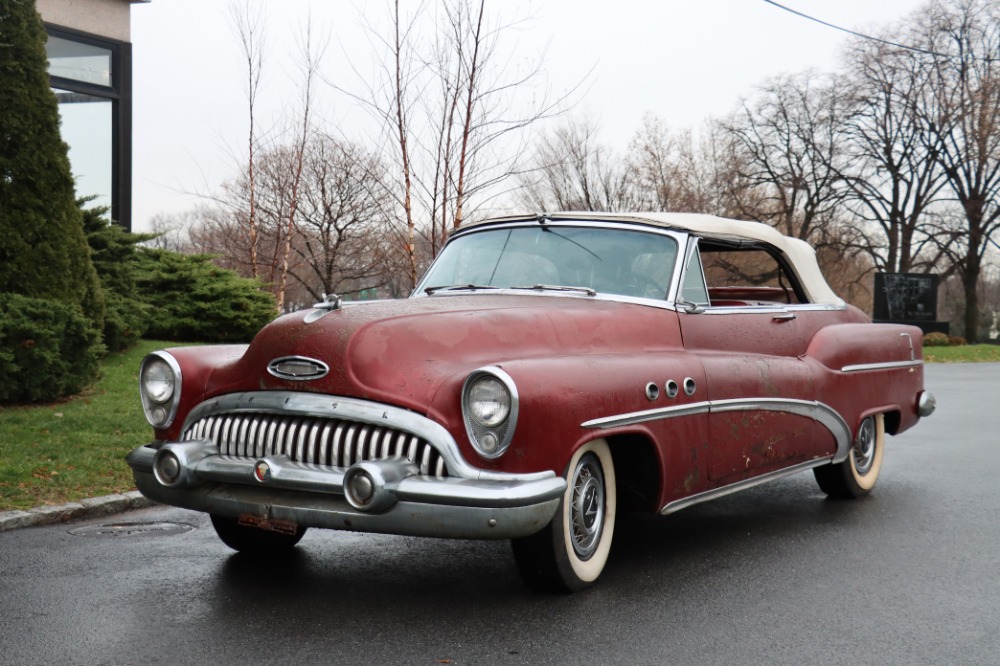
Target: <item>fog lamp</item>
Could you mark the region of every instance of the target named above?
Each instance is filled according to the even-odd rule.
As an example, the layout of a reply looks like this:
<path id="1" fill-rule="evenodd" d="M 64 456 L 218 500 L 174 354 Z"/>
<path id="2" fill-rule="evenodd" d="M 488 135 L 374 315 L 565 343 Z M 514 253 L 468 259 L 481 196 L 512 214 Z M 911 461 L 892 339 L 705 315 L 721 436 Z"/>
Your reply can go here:
<path id="1" fill-rule="evenodd" d="M 181 473 L 181 465 L 179 460 L 175 454 L 169 451 L 165 451 L 158 456 L 156 462 L 154 471 L 157 479 L 162 485 L 171 485 L 177 482 Z"/>
<path id="2" fill-rule="evenodd" d="M 347 487 L 347 491 L 354 504 L 361 506 L 368 504 L 373 497 L 375 488 L 374 481 L 370 475 L 366 471 L 360 470 L 352 474 L 348 480 Z"/>

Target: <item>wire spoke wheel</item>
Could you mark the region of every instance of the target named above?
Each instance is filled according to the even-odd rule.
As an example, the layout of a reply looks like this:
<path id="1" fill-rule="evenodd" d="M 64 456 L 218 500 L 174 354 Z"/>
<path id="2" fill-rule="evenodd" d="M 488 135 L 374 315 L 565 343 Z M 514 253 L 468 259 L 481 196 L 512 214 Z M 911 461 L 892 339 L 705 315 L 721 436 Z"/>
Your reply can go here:
<path id="1" fill-rule="evenodd" d="M 586 560 L 592 556 L 599 542 L 604 522 L 605 500 L 604 482 L 599 463 L 593 454 L 588 454 L 575 471 L 572 481 L 572 499 L 570 510 L 573 548 L 580 558 Z"/>
<path id="2" fill-rule="evenodd" d="M 881 468 L 884 452 L 884 415 L 878 414 L 864 418 L 859 426 L 846 460 L 839 463 L 814 468 L 814 475 L 822 491 L 833 498 L 851 499 L 865 496 L 874 488 Z"/>
<path id="3" fill-rule="evenodd" d="M 856 439 L 853 445 L 851 454 L 854 459 L 854 466 L 858 473 L 863 476 L 871 470 L 875 457 L 875 449 L 876 431 L 874 420 L 870 417 L 864 420 L 860 428 Z"/>
<path id="4" fill-rule="evenodd" d="M 600 439 L 589 442 L 576 451 L 566 469 L 567 486 L 555 515 L 551 522 L 539 532 L 528 537 L 513 540 L 512 545 L 516 564 L 522 577 L 530 586 L 543 591 L 573 592 L 584 589 L 598 579 L 608 559 L 613 536 L 617 508 L 616 481 L 613 461 L 607 441 Z"/>

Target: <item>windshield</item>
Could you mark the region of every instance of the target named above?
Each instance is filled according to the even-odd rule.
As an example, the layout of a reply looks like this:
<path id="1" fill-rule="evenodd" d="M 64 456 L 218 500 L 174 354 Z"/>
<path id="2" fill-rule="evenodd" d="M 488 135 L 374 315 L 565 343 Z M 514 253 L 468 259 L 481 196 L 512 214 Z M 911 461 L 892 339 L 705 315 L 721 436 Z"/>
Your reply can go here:
<path id="1" fill-rule="evenodd" d="M 540 225 L 529 227 L 487 229 L 459 236 L 446 246 L 417 289 L 418 293 L 446 287 L 489 288 L 569 287 L 609 294 L 662 299 L 667 294 L 677 254 L 677 241 L 666 235 L 619 229 L 571 227 Z"/>

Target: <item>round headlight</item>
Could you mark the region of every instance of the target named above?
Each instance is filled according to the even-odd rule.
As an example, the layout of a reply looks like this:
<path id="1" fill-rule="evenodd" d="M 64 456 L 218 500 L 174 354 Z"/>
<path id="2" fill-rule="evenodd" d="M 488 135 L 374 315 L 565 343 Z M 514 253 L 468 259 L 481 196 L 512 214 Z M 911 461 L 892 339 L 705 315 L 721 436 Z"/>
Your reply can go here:
<path id="1" fill-rule="evenodd" d="M 175 358 L 167 351 L 158 351 L 150 354 L 143 360 L 139 375 L 139 391 L 144 413 L 148 422 L 155 428 L 160 429 L 169 427 L 176 415 L 179 406 L 182 383 L 181 369 Z"/>
<path id="2" fill-rule="evenodd" d="M 159 403 L 165 403 L 173 397 L 176 383 L 176 377 L 170 366 L 164 360 L 156 359 L 148 363 L 144 369 L 142 381 L 145 393 L 152 402 Z"/>
<path id="3" fill-rule="evenodd" d="M 495 377 L 489 376 L 483 376 L 475 381 L 469 389 L 468 396 L 469 415 L 480 425 L 487 428 L 492 428 L 504 422 L 510 414 L 511 398 L 509 391 L 503 383 Z"/>

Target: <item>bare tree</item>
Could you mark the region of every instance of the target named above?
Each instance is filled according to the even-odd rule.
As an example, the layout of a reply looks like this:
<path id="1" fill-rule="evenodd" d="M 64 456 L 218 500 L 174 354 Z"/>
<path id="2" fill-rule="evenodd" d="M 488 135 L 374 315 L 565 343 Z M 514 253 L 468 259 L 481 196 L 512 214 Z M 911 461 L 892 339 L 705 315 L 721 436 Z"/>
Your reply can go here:
<path id="1" fill-rule="evenodd" d="M 628 164 L 608 147 L 599 142 L 596 121 L 584 118 L 571 120 L 542 135 L 535 148 L 533 168 L 520 176 L 522 186 L 518 201 L 527 208 L 539 211 L 571 210 L 588 211 L 614 211 L 633 210 L 638 207 L 637 191 L 633 185 L 636 179 Z"/>
<path id="2" fill-rule="evenodd" d="M 242 4 L 235 0 L 231 0 L 229 6 L 230 23 L 238 38 L 246 69 L 245 93 L 247 97 L 247 106 L 249 126 L 248 131 L 247 175 L 248 179 L 247 196 L 247 214 L 238 218 L 245 225 L 248 242 L 248 266 L 251 277 L 257 277 L 258 251 L 258 232 L 256 200 L 255 158 L 259 139 L 256 130 L 256 105 L 262 77 L 265 48 L 263 4 L 259 5 L 256 12 L 252 11 L 249 0 L 245 0 Z"/>
<path id="3" fill-rule="evenodd" d="M 838 210 L 846 196 L 839 177 L 843 170 L 842 95 L 835 80 L 809 71 L 796 75 L 779 77 L 763 85 L 754 97 L 743 102 L 742 108 L 720 125 L 727 135 L 732 164 L 739 169 L 734 178 L 731 194 L 739 209 L 739 216 L 767 223 L 788 235 L 798 237 L 820 246 L 830 242 L 829 232 L 836 227 Z"/>
<path id="4" fill-rule="evenodd" d="M 287 268 L 285 310 L 322 299 L 324 294 L 350 294 L 386 285 L 398 267 L 391 262 L 385 231 L 388 224 L 384 211 L 385 165 L 357 145 L 313 132 L 305 143 L 272 147 L 257 153 L 257 191 L 261 277 L 278 296 L 283 272 Z M 190 231 L 191 243 L 198 252 L 220 254 L 218 263 L 247 275 L 245 229 L 237 217 L 244 212 L 237 205 L 222 205 L 207 211 Z M 224 201 L 245 202 L 248 177 L 244 174 L 226 184 Z"/>
<path id="5" fill-rule="evenodd" d="M 149 247 L 177 252 L 183 252 L 189 249 L 190 245 L 188 230 L 199 221 L 204 205 L 197 208 L 176 213 L 158 213 L 149 220 L 151 231 L 156 236 L 143 244 Z"/>
<path id="6" fill-rule="evenodd" d="M 962 213 L 963 227 L 952 235 L 953 245 L 948 251 L 964 289 L 964 334 L 969 341 L 976 341 L 980 333 L 979 287 L 986 254 L 1000 229 L 1000 55 L 1000 4 L 993 0 L 934 0 L 917 17 L 917 23 L 926 36 L 932 72 L 937 117 L 928 130 L 939 135 L 941 144 L 938 160 L 946 175 L 951 192 Z"/>
<path id="7" fill-rule="evenodd" d="M 938 160 L 943 149 L 940 134 L 928 132 L 934 108 L 930 85 L 932 79 L 923 54 L 892 45 L 909 41 L 911 37 L 905 34 L 886 34 L 882 41 L 856 40 L 848 53 L 850 66 L 844 85 L 850 105 L 845 121 L 847 159 L 844 163 L 843 181 L 852 191 L 848 203 L 860 224 L 853 223 L 857 232 L 853 237 L 874 262 L 877 269 L 892 272 L 927 272 L 938 266 L 944 249 L 929 233 L 932 227 L 926 223 L 926 217 L 946 183 L 944 170 Z"/>
<path id="8" fill-rule="evenodd" d="M 681 143 L 685 138 L 690 142 L 690 133 L 685 137 L 679 137 L 673 134 L 662 119 L 652 114 L 648 113 L 643 116 L 642 124 L 630 141 L 628 149 L 628 159 L 635 177 L 634 185 L 637 189 L 641 198 L 640 209 L 656 211 L 681 211 L 679 201 L 682 197 L 681 190 L 684 186 L 681 162 Z"/>
<path id="9" fill-rule="evenodd" d="M 317 46 L 313 39 L 312 22 L 310 18 L 304 26 L 299 47 L 303 73 L 303 80 L 298 120 L 293 147 L 293 157 L 291 167 L 291 177 L 286 194 L 287 200 L 287 213 L 284 226 L 284 238 L 277 289 L 276 302 L 279 311 L 285 310 L 285 293 L 289 273 L 293 269 L 290 263 L 293 239 L 296 235 L 300 188 L 302 180 L 302 174 L 306 159 L 306 148 L 313 130 L 312 119 L 313 90 L 323 52 L 327 44 L 322 43 Z"/>
<path id="10" fill-rule="evenodd" d="M 731 199 L 733 172 L 747 172 L 746 166 L 741 170 L 734 169 L 733 154 L 722 149 L 728 137 L 717 122 L 708 122 L 697 132 L 690 129 L 671 131 L 663 120 L 651 114 L 645 114 L 641 125 L 629 142 L 627 157 L 639 210 L 704 213 L 733 217 L 739 216 L 739 209 Z"/>
<path id="11" fill-rule="evenodd" d="M 297 238 L 294 249 L 298 259 L 290 273 L 293 278 L 306 289 L 313 299 L 320 300 L 326 294 L 336 293 L 346 295 L 381 286 L 387 282 L 387 249 L 383 243 L 387 222 L 382 213 L 382 202 L 386 194 L 378 189 L 385 180 L 384 166 L 373 156 L 367 154 L 358 146 L 326 137 L 317 137 L 309 143 L 305 157 L 298 204 Z"/>
<path id="12" fill-rule="evenodd" d="M 405 232 L 399 234 L 408 259 L 411 284 L 415 282 L 421 258 L 418 242 L 425 245 L 431 258 L 443 244 L 447 234 L 474 213 L 478 206 L 503 190 L 503 184 L 518 173 L 526 152 L 526 133 L 537 121 L 557 115 L 568 105 L 569 94 L 555 97 L 541 87 L 542 59 L 525 65 L 513 62 L 514 52 L 503 48 L 503 35 L 513 34 L 518 21 L 506 22 L 488 11 L 484 0 L 447 0 L 436 6 L 423 2 L 404 13 L 398 0 L 393 1 L 383 27 L 367 19 L 365 23 L 379 62 L 377 77 L 358 75 L 362 88 L 356 92 L 334 83 L 375 117 L 382 129 L 374 143 L 382 147 L 394 173 L 397 211 Z M 431 34 L 434 38 L 426 42 L 417 41 L 417 34 Z"/>

